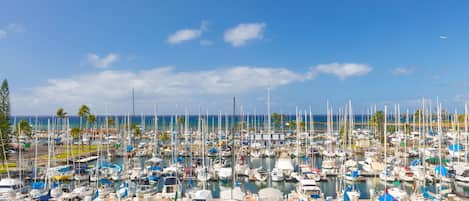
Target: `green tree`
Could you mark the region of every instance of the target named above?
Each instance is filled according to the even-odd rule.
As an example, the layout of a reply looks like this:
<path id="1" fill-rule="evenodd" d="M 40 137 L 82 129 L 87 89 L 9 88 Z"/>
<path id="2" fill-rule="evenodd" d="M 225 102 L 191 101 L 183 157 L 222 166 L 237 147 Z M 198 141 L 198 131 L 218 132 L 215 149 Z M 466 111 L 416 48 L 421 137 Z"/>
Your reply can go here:
<path id="1" fill-rule="evenodd" d="M 417 109 L 414 114 L 415 119 L 415 123 L 419 124 L 417 123 L 420 121 L 421 117 L 420 118 L 421 112 L 421 110 Z"/>
<path id="2" fill-rule="evenodd" d="M 96 139 L 94 128 L 96 127 L 96 123 L 97 119 L 95 115 L 91 114 L 87 117 L 87 122 L 88 122 L 91 128 L 91 131 L 93 135 L 93 139 Z M 90 142 L 91 144 L 91 141 Z"/>
<path id="3" fill-rule="evenodd" d="M 80 119 L 79 121 L 80 121 L 79 125 L 80 127 L 80 131 L 82 130 L 83 120 L 83 118 L 87 118 L 88 115 L 90 115 L 90 111 L 89 107 L 85 105 L 81 105 L 78 111 L 78 113 L 77 113 Z"/>
<path id="4" fill-rule="evenodd" d="M 132 123 L 131 125 L 131 129 L 133 133 L 134 138 L 142 137 L 141 136 L 141 130 L 136 123 Z"/>
<path id="5" fill-rule="evenodd" d="M 3 145 L 5 149 L 5 150 L 8 149 L 9 145 L 9 137 L 11 133 L 11 121 L 10 110 L 10 106 L 9 89 L 8 82 L 5 78 L 2 83 L 0 89 L 0 131 L 2 139 L 1 145 Z M 0 149 L 0 159 L 5 160 L 3 151 L 4 149 Z"/>
<path id="6" fill-rule="evenodd" d="M 289 130 L 290 129 L 291 130 L 295 130 L 296 128 L 296 121 L 294 120 L 290 120 L 292 121 L 287 122 Z"/>
<path id="7" fill-rule="evenodd" d="M 274 124 L 274 128 L 279 126 L 280 125 L 280 121 L 281 119 L 279 114 L 275 112 L 271 114 L 273 115 L 271 116 Z"/>
<path id="8" fill-rule="evenodd" d="M 375 133 L 374 131 L 375 138 L 377 134 L 378 135 L 381 142 L 384 142 L 384 112 L 382 111 L 378 111 L 374 114 L 373 114 L 370 120 L 370 123 L 374 129 Z"/>
<path id="9" fill-rule="evenodd" d="M 65 112 L 63 108 L 59 108 L 56 113 L 57 117 L 61 119 L 62 119 L 66 118 L 67 114 L 67 112 Z"/>
<path id="10" fill-rule="evenodd" d="M 9 87 L 8 82 L 5 78 L 2 83 L 0 89 L 0 113 L 3 113 L 7 119 L 9 122 L 11 118 L 10 109 L 10 104 L 9 91 Z"/>
<path id="11" fill-rule="evenodd" d="M 163 132 L 160 136 L 160 140 L 161 142 L 166 143 L 168 140 L 169 142 L 170 137 L 168 132 Z"/>
<path id="12" fill-rule="evenodd" d="M 78 128 L 72 128 L 70 132 L 73 139 L 77 140 L 77 138 L 78 140 L 80 135 L 79 132 L 80 134 L 80 129 Z"/>
<path id="13" fill-rule="evenodd" d="M 90 110 L 88 106 L 84 105 L 81 105 L 79 109 L 77 115 L 78 113 L 79 119 L 79 141 L 79 149 L 81 152 L 81 147 L 83 143 L 83 141 L 80 137 L 82 137 L 82 133 L 81 132 L 83 131 L 82 126 L 83 122 L 83 118 L 87 118 L 90 114 Z"/>
<path id="14" fill-rule="evenodd" d="M 67 115 L 67 111 L 66 113 L 63 108 L 59 108 L 56 112 L 57 120 L 58 120 L 57 127 L 59 127 L 62 131 L 63 127 L 63 123 Z"/>
<path id="15" fill-rule="evenodd" d="M 28 137 L 29 138 L 33 137 L 32 136 L 32 128 L 30 124 L 26 121 L 23 119 L 21 119 L 15 126 L 15 133 L 17 137 L 21 136 L 23 135 Z"/>
<path id="16" fill-rule="evenodd" d="M 116 123 L 114 119 L 112 118 L 108 118 L 107 121 L 109 127 L 114 127 Z"/>

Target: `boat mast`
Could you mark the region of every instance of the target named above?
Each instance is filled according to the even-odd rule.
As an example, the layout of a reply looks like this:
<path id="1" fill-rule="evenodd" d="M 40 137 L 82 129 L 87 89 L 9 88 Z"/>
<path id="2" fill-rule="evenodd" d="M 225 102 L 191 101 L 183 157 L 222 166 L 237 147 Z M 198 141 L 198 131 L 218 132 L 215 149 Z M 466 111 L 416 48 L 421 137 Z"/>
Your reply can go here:
<path id="1" fill-rule="evenodd" d="M 387 105 L 385 105 L 384 108 L 384 162 L 386 174 L 387 174 L 388 169 L 387 168 Z M 387 182 L 385 182 L 385 192 L 387 189 Z"/>
<path id="2" fill-rule="evenodd" d="M 231 122 L 231 133 L 232 137 L 231 139 L 232 149 L 231 147 L 232 163 L 231 165 L 232 169 L 232 185 L 231 196 L 231 200 L 233 200 L 233 193 L 235 186 L 236 181 L 235 180 L 235 165 L 235 133 L 234 135 L 235 129 L 235 123 L 234 121 L 236 113 L 236 99 L 237 98 L 233 97 L 233 110 Z"/>
<path id="3" fill-rule="evenodd" d="M 268 88 L 267 107 L 268 105 L 267 109 L 268 117 L 267 122 L 268 120 L 267 124 L 268 128 L 267 127 L 269 139 L 268 146 L 268 151 L 270 154 L 271 146 L 271 142 L 272 144 L 271 139 L 272 135 L 271 130 L 271 119 L 270 102 L 271 104 L 270 99 L 270 88 Z"/>

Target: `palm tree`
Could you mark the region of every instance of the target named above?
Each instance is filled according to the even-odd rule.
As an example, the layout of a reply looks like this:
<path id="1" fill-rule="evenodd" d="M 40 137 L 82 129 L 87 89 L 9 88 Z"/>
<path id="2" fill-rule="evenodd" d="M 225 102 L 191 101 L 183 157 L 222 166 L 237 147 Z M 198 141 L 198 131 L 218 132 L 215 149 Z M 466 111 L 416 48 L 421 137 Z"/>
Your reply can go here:
<path id="1" fill-rule="evenodd" d="M 58 118 L 62 118 L 62 119 L 66 117 L 67 113 L 68 112 L 65 112 L 63 108 L 59 108 L 56 113 L 56 114 Z"/>
<path id="2" fill-rule="evenodd" d="M 273 112 L 271 117 L 274 123 L 274 127 L 277 127 L 280 123 L 280 116 L 277 112 Z"/>
<path id="3" fill-rule="evenodd" d="M 66 113 L 63 108 L 59 108 L 56 113 L 58 124 L 57 122 L 57 127 L 61 129 L 59 130 L 63 130 L 63 122 L 65 119 L 67 115 L 67 111 Z M 59 122 L 60 124 L 62 126 L 59 126 Z"/>
<path id="4" fill-rule="evenodd" d="M 384 129 L 383 131 L 384 123 L 384 112 L 382 111 L 377 111 L 376 113 L 371 116 L 370 123 L 373 127 L 375 132 L 374 133 L 379 135 L 379 138 L 381 142 L 384 142 Z"/>
<path id="5" fill-rule="evenodd" d="M 141 137 L 141 129 L 138 127 L 136 123 L 132 123 L 131 125 L 131 129 L 133 133 L 135 139 L 136 138 Z"/>
<path id="6" fill-rule="evenodd" d="M 94 127 L 95 129 L 96 120 L 97 120 L 95 115 L 90 114 L 87 118 L 87 122 L 90 124 L 93 135 L 93 138 L 95 138 L 95 134 L 93 130 Z"/>
<path id="7" fill-rule="evenodd" d="M 80 129 L 78 128 L 72 128 L 70 132 L 73 139 L 79 139 L 79 137 Z"/>
<path id="8" fill-rule="evenodd" d="M 88 106 L 84 105 L 81 105 L 78 111 L 78 113 L 77 113 L 80 119 L 79 120 L 79 132 L 83 131 L 82 130 L 82 124 L 83 118 L 85 118 L 90 114 L 90 110 Z M 80 152 L 81 150 L 81 146 L 83 142 L 83 140 L 78 139 L 80 140 L 79 147 L 80 145 L 79 150 Z M 81 137 L 81 134 L 79 134 L 79 137 Z"/>
<path id="9" fill-rule="evenodd" d="M 116 123 L 114 119 L 112 118 L 108 118 L 107 121 L 109 127 L 114 126 L 115 126 L 115 122 Z"/>
<path id="10" fill-rule="evenodd" d="M 87 126 L 88 128 L 88 124 L 91 128 L 90 129 L 93 137 L 92 139 L 95 140 L 96 138 L 95 130 L 94 130 L 96 122 L 96 116 L 92 114 L 91 114 L 86 118 Z M 88 138 L 90 138 L 88 146 L 88 150 L 89 152 L 91 148 L 90 144 L 91 145 L 91 137 Z"/>
<path id="11" fill-rule="evenodd" d="M 26 121 L 23 119 L 22 119 L 17 123 L 15 131 L 17 137 L 24 135 L 28 137 L 29 138 L 31 138 L 32 134 L 32 128 L 30 124 Z"/>
<path id="12" fill-rule="evenodd" d="M 296 121 L 294 120 L 290 120 L 292 121 L 287 122 L 289 129 L 292 130 L 296 128 Z"/>

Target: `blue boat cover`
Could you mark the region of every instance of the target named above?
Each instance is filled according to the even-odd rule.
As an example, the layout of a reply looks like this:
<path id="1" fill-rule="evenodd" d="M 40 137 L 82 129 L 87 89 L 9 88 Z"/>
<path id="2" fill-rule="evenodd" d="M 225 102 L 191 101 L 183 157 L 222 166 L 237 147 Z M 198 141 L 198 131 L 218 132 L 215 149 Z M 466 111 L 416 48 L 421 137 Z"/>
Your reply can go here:
<path id="1" fill-rule="evenodd" d="M 44 189 L 45 184 L 43 183 L 45 182 L 35 182 L 33 183 L 32 184 L 32 189 Z"/>
<path id="2" fill-rule="evenodd" d="M 151 166 L 147 169 L 153 171 L 157 171 L 161 170 L 161 167 L 159 166 Z"/>
<path id="3" fill-rule="evenodd" d="M 463 146 L 462 146 L 459 144 L 453 144 L 448 147 L 448 149 L 452 151 L 459 151 L 463 150 Z"/>
<path id="4" fill-rule="evenodd" d="M 441 174 L 441 176 L 447 176 L 448 174 L 448 169 L 446 167 L 442 166 L 435 166 L 435 170 L 434 168 L 436 174 Z"/>
<path id="5" fill-rule="evenodd" d="M 379 201 L 395 201 L 395 198 L 388 193 L 384 193 L 386 194 L 379 196 Z"/>
<path id="6" fill-rule="evenodd" d="M 411 165 L 414 166 L 421 165 L 422 164 L 421 160 L 417 159 L 416 159 L 412 161 Z"/>
<path id="7" fill-rule="evenodd" d="M 214 147 L 213 147 L 209 149 L 209 153 L 212 154 L 214 154 L 218 153 L 217 149 Z"/>
<path id="8" fill-rule="evenodd" d="M 113 182 L 112 181 L 108 179 L 103 178 L 99 180 L 100 184 L 105 185 L 111 185 Z"/>
<path id="9" fill-rule="evenodd" d="M 133 146 L 132 145 L 128 145 L 127 148 L 127 152 L 129 152 L 133 151 Z"/>

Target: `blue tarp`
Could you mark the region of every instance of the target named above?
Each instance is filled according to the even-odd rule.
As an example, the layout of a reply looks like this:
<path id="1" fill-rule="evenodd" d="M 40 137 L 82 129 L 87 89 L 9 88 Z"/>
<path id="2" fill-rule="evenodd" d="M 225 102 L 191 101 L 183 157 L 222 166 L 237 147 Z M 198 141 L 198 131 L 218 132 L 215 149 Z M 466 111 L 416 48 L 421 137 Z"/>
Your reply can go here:
<path id="1" fill-rule="evenodd" d="M 109 168 L 118 170 L 120 172 L 122 171 L 122 167 L 121 166 L 117 164 L 111 163 L 104 161 L 102 161 L 101 164 L 100 168 Z"/>
<path id="2" fill-rule="evenodd" d="M 426 187 L 422 187 L 422 194 L 425 199 L 435 200 L 436 198 L 430 194 L 429 193 Z"/>
<path id="3" fill-rule="evenodd" d="M 150 181 L 157 181 L 161 178 L 160 177 L 151 175 L 146 178 Z"/>
<path id="4" fill-rule="evenodd" d="M 177 162 L 181 163 L 184 162 L 184 158 L 182 157 L 178 157 L 177 160 Z"/>
<path id="5" fill-rule="evenodd" d="M 32 183 L 32 184 L 31 188 L 34 189 L 44 189 L 45 184 L 43 183 L 45 182 L 36 182 Z"/>
<path id="6" fill-rule="evenodd" d="M 416 159 L 412 161 L 411 165 L 414 166 L 421 165 L 422 164 L 421 160 L 417 159 Z"/>
<path id="7" fill-rule="evenodd" d="M 358 170 L 353 170 L 351 173 L 352 177 L 356 178 L 357 176 L 358 178 L 359 174 Z"/>
<path id="8" fill-rule="evenodd" d="M 435 136 L 439 134 L 438 133 L 434 131 L 429 131 L 429 133 L 427 133 L 431 136 Z"/>
<path id="9" fill-rule="evenodd" d="M 344 191 L 343 195 L 344 201 L 350 201 L 350 197 L 349 199 L 347 192 L 350 192 L 351 191 L 351 187 L 349 186 L 348 185 Z"/>
<path id="10" fill-rule="evenodd" d="M 95 199 L 98 198 L 99 194 L 98 190 L 96 190 L 92 198 L 93 201 Z"/>
<path id="11" fill-rule="evenodd" d="M 71 171 L 71 167 L 70 166 L 66 166 L 66 167 L 61 168 L 57 170 L 58 172 L 63 173 L 70 171 Z"/>
<path id="12" fill-rule="evenodd" d="M 159 166 L 151 166 L 147 169 L 153 171 L 157 171 L 161 170 L 161 167 Z"/>
<path id="13" fill-rule="evenodd" d="M 214 147 L 213 147 L 209 149 L 209 153 L 211 154 L 215 154 L 218 153 L 218 150 Z"/>
<path id="14" fill-rule="evenodd" d="M 394 197 L 389 194 L 390 193 L 386 193 L 383 195 L 379 196 L 379 201 L 395 201 Z"/>
<path id="15" fill-rule="evenodd" d="M 127 152 L 129 152 L 133 151 L 133 146 L 132 145 L 128 145 L 127 148 Z"/>
<path id="16" fill-rule="evenodd" d="M 434 168 L 435 173 L 439 175 L 441 172 L 441 176 L 445 176 L 444 177 L 448 175 L 448 169 L 446 167 L 442 166 L 435 166 L 435 170 Z"/>
<path id="17" fill-rule="evenodd" d="M 42 196 L 41 196 L 37 199 L 40 201 L 49 201 L 52 197 L 48 195 L 44 195 Z"/>
<path id="18" fill-rule="evenodd" d="M 459 151 L 463 150 L 463 146 L 462 146 L 459 144 L 453 144 L 451 145 L 447 148 L 451 151 Z"/>
<path id="19" fill-rule="evenodd" d="M 111 185 L 113 182 L 111 180 L 107 179 L 103 179 L 105 178 L 99 180 L 100 184 L 105 185 Z"/>

